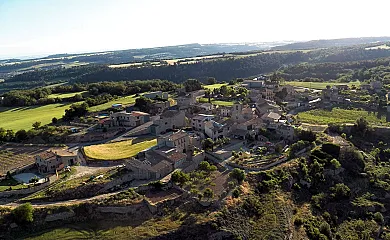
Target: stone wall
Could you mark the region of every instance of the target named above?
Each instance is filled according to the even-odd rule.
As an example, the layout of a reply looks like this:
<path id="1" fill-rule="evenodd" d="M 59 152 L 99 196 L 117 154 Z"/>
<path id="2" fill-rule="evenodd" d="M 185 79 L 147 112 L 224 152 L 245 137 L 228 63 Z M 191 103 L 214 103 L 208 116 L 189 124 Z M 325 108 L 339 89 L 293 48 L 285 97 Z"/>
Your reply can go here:
<path id="1" fill-rule="evenodd" d="M 6 191 L 0 192 L 0 198 L 6 198 L 11 196 L 22 195 L 30 194 L 38 191 L 50 185 L 50 181 L 47 181 L 47 182 L 28 188 L 16 190 Z"/>
<path id="2" fill-rule="evenodd" d="M 48 181 L 47 181 L 44 183 L 27 188 L 23 189 L 7 191 L 0 192 L 0 198 L 6 198 L 12 196 L 22 195 L 31 194 L 38 191 L 43 189 L 51 184 L 57 180 L 57 176 L 55 175 L 53 175 L 49 177 Z"/>

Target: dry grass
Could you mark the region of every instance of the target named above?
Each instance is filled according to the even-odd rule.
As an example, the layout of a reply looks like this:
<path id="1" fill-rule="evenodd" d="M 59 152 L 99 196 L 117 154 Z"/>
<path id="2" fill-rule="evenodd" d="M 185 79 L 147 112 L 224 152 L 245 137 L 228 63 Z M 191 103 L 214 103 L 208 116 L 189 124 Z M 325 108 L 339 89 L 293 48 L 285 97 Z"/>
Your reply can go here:
<path id="1" fill-rule="evenodd" d="M 103 160 L 118 160 L 127 158 L 132 157 L 139 153 L 139 152 L 149 148 L 157 144 L 157 139 L 140 139 L 144 141 L 136 143 L 132 140 L 125 141 L 112 143 L 103 144 L 88 146 L 83 149 L 87 157 L 94 159 Z"/>

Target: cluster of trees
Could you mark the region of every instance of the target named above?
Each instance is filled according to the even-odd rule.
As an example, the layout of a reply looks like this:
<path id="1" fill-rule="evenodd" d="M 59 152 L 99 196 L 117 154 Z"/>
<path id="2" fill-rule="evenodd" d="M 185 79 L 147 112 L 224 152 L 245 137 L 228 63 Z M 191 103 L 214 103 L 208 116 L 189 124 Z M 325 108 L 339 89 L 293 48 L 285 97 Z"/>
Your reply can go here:
<path id="1" fill-rule="evenodd" d="M 14 90 L 3 94 L 4 98 L 2 104 L 4 106 L 20 106 L 43 105 L 60 102 L 76 102 L 86 100 L 89 106 L 93 106 L 105 103 L 114 99 L 118 96 L 123 96 L 141 93 L 151 91 L 171 91 L 177 89 L 179 85 L 166 80 L 153 79 L 155 80 L 136 81 L 126 82 L 127 81 L 115 82 L 103 82 L 88 84 L 81 84 L 77 83 L 73 84 L 57 86 L 52 88 L 39 88 L 28 90 Z M 64 93 L 79 92 L 82 91 L 88 91 L 89 94 L 76 94 L 75 96 L 66 98 L 49 98 L 48 96 L 53 93 Z"/>
<path id="2" fill-rule="evenodd" d="M 343 62 L 333 61 L 318 63 L 303 63 L 287 67 L 278 73 L 280 77 L 286 80 L 295 80 L 317 82 L 334 80 L 340 82 L 347 82 L 359 80 L 360 81 L 366 81 L 373 79 L 377 76 L 383 78 L 389 71 L 390 58 L 386 58 L 382 59 Z"/>
<path id="3" fill-rule="evenodd" d="M 68 131 L 64 128 L 57 127 L 53 126 L 41 126 L 41 122 L 36 122 L 32 124 L 33 128 L 27 131 L 23 129 L 16 131 L 16 132 L 10 129 L 6 130 L 6 129 L 0 127 L 0 143 L 3 142 L 23 142 L 38 138 L 42 141 L 47 142 L 54 137 L 56 138 L 68 133 Z"/>

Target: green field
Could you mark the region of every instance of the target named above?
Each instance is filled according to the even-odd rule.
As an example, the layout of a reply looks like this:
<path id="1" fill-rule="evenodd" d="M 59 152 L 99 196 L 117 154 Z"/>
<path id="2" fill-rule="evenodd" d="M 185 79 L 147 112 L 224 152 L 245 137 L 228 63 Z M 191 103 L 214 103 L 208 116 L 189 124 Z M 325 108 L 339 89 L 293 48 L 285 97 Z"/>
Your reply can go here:
<path id="1" fill-rule="evenodd" d="M 385 125 L 390 126 L 390 123 L 386 123 L 386 115 L 378 116 L 378 114 L 374 112 L 370 112 L 362 110 L 350 110 L 337 108 L 333 108 L 331 111 L 320 109 L 311 110 L 306 112 L 302 112 L 298 114 L 298 117 L 301 122 L 313 124 L 325 125 L 331 123 L 336 123 L 340 124 L 345 123 L 355 123 L 358 118 L 363 117 L 371 124 L 376 125 Z"/>
<path id="2" fill-rule="evenodd" d="M 332 86 L 337 85 L 347 85 L 350 87 L 353 85 L 357 86 L 356 87 L 360 86 L 360 82 L 359 81 L 355 82 L 343 83 L 325 82 L 305 82 L 291 81 L 288 81 L 284 82 L 284 85 L 290 85 L 298 87 L 310 88 L 315 89 L 320 89 L 318 90 L 325 89 L 328 85 Z"/>
<path id="3" fill-rule="evenodd" d="M 127 158 L 132 157 L 139 153 L 139 152 L 149 148 L 157 144 L 157 139 L 135 139 L 133 140 L 123 141 L 119 142 L 103 144 L 95 145 L 84 147 L 84 151 L 87 157 L 94 159 L 103 160 L 118 160 Z"/>
<path id="4" fill-rule="evenodd" d="M 112 107 L 113 104 L 117 104 L 116 103 L 125 105 L 135 103 L 135 99 L 138 98 L 134 95 L 130 95 L 132 96 L 121 97 L 117 99 L 100 105 L 94 106 L 89 108 L 89 111 L 92 112 L 102 111 Z"/>
<path id="5" fill-rule="evenodd" d="M 0 192 L 5 191 L 11 187 L 13 191 L 14 190 L 20 189 L 24 188 L 27 188 L 27 185 L 21 184 L 17 182 L 17 181 L 13 179 L 8 179 L 10 180 L 4 180 L 0 181 Z"/>
<path id="6" fill-rule="evenodd" d="M 235 103 L 232 101 L 224 101 L 214 100 L 212 97 L 211 99 L 211 103 L 216 105 L 223 106 L 231 106 Z M 208 103 L 208 98 L 200 98 L 199 101 L 201 103 Z"/>
<path id="7" fill-rule="evenodd" d="M 53 117 L 61 118 L 64 114 L 65 110 L 72 104 L 64 104 L 58 103 L 56 104 L 51 104 L 43 106 L 39 106 L 23 107 L 16 108 L 0 107 L 0 127 L 7 129 L 11 129 L 15 131 L 22 129 L 31 129 L 34 122 L 40 122 L 44 125 L 50 123 L 51 123 Z"/>
<path id="8" fill-rule="evenodd" d="M 219 83 L 215 84 L 209 85 L 204 85 L 203 88 L 212 90 L 216 88 L 219 88 L 225 85 L 229 85 L 226 83 Z"/>
<path id="9" fill-rule="evenodd" d="M 47 97 L 50 98 L 67 98 L 75 96 L 77 94 L 82 94 L 88 92 L 86 91 L 80 91 L 82 92 L 67 93 L 63 93 L 51 94 Z"/>
<path id="10" fill-rule="evenodd" d="M 22 129 L 26 129 L 27 130 L 32 128 L 32 124 L 37 121 L 44 125 L 51 123 L 53 117 L 60 118 L 64 115 L 65 109 L 68 109 L 71 103 L 63 104 L 58 103 L 56 104 L 51 104 L 43 106 L 20 107 L 16 108 L 6 107 L 0 107 L 0 127 L 7 129 L 11 129 L 15 131 Z M 134 103 L 136 98 L 135 95 L 130 95 L 132 96 L 122 97 L 116 100 L 106 103 L 88 108 L 90 112 L 95 112 L 104 110 L 109 108 L 115 103 L 129 104 Z"/>

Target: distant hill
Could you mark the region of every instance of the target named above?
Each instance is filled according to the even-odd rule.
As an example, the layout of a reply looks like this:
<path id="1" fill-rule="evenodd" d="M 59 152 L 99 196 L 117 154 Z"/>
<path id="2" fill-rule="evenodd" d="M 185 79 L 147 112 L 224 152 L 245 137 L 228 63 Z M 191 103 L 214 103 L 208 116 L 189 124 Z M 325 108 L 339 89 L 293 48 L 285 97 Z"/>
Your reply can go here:
<path id="1" fill-rule="evenodd" d="M 315 49 L 320 48 L 341 47 L 350 46 L 362 44 L 369 44 L 379 42 L 385 42 L 390 41 L 390 37 L 364 37 L 360 38 L 349 38 L 335 39 L 313 40 L 305 42 L 298 42 L 285 45 L 281 46 L 277 46 L 272 48 L 274 50 L 292 50 Z"/>

